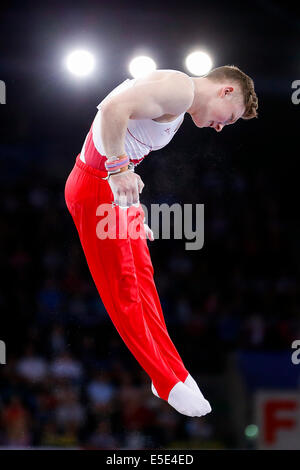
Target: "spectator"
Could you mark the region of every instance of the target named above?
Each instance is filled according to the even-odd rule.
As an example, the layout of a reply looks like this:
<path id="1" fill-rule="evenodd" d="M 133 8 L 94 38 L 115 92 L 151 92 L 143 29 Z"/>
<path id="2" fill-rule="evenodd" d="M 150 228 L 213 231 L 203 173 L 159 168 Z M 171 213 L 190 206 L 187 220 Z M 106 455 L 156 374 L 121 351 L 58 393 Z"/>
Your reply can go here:
<path id="1" fill-rule="evenodd" d="M 16 364 L 16 370 L 17 374 L 26 380 L 33 383 L 37 382 L 41 382 L 47 376 L 48 372 L 48 364 L 46 360 L 42 357 L 36 354 L 33 346 L 30 344 L 26 346 L 24 353 L 24 357 L 18 360 Z"/>
<path id="2" fill-rule="evenodd" d="M 93 405 L 106 405 L 114 398 L 115 394 L 115 389 L 112 385 L 109 380 L 108 374 L 104 372 L 96 372 L 92 381 L 88 383 L 87 388 L 87 395 L 89 399 Z"/>
<path id="3" fill-rule="evenodd" d="M 4 444 L 13 447 L 25 447 L 30 445 L 32 437 L 30 431 L 30 425 L 31 421 L 29 412 L 26 409 L 17 395 L 13 395 L 10 400 L 9 404 L 6 405 L 2 411 L 1 416 L 5 434 Z"/>
<path id="4" fill-rule="evenodd" d="M 60 379 L 66 379 L 73 380 L 76 384 L 83 376 L 83 371 L 81 363 L 74 358 L 69 351 L 64 351 L 53 360 L 50 365 L 50 372 L 53 378 Z"/>

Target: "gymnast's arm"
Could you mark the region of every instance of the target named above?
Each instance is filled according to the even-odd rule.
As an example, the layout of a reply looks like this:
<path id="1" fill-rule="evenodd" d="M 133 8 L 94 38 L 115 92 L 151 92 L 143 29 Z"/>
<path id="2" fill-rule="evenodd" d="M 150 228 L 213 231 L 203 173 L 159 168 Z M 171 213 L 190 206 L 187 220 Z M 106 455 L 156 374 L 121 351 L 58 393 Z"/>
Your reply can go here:
<path id="1" fill-rule="evenodd" d="M 179 115 L 190 107 L 194 98 L 194 86 L 191 78 L 182 72 L 178 72 L 160 80 L 144 82 L 110 97 L 105 101 L 101 107 L 102 116 L 101 123 L 101 136 L 106 155 L 108 159 L 113 156 L 125 155 L 125 136 L 129 119 L 154 119 L 166 114 Z M 120 204 L 121 198 L 127 207 L 138 202 L 138 194 L 140 187 L 140 182 L 138 182 L 138 175 L 132 172 L 125 171 L 127 167 L 124 167 L 122 172 L 115 175 L 110 175 L 109 182 L 117 204 Z"/>
<path id="2" fill-rule="evenodd" d="M 194 96 L 194 86 L 190 77 L 182 72 L 178 72 L 156 81 L 150 80 L 126 89 L 119 93 L 108 98 L 101 107 L 102 114 L 101 125 L 101 133 L 102 141 L 105 151 L 107 157 L 122 155 L 125 153 L 125 137 L 127 125 L 129 119 L 154 119 L 166 114 L 178 115 L 184 112 L 191 106 Z"/>

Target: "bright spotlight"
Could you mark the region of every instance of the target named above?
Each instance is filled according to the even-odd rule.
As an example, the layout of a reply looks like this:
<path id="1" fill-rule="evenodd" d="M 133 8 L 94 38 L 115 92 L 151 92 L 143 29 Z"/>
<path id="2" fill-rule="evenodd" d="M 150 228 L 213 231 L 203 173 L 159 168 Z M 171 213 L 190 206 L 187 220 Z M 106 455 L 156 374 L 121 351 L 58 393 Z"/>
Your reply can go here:
<path id="1" fill-rule="evenodd" d="M 210 57 L 205 53 L 200 51 L 196 51 L 188 55 L 188 56 L 186 60 L 186 65 L 190 73 L 192 73 L 195 75 L 204 75 L 208 73 L 212 67 L 212 62 Z"/>
<path id="2" fill-rule="evenodd" d="M 153 71 L 156 69 L 156 65 L 154 61 L 149 57 L 145 56 L 139 56 L 134 59 L 130 62 L 129 69 L 130 72 L 134 79 L 135 78 L 136 78 L 144 76 Z"/>
<path id="3" fill-rule="evenodd" d="M 66 65 L 69 71 L 73 74 L 79 76 L 85 76 L 91 73 L 94 68 L 94 58 L 90 52 L 83 50 L 76 50 L 68 55 L 66 61 Z"/>

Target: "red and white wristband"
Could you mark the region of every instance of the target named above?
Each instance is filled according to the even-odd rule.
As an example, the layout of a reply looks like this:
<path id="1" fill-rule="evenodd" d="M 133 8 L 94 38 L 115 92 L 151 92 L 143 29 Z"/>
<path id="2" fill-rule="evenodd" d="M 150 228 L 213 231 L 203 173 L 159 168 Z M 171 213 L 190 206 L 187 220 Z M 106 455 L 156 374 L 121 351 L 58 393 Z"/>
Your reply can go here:
<path id="1" fill-rule="evenodd" d="M 120 173 L 124 173 L 129 170 L 134 172 L 134 166 L 133 162 L 130 162 L 130 158 L 126 155 L 122 155 L 117 157 L 114 157 L 116 156 L 111 157 L 104 162 L 105 167 L 108 172 L 108 176 L 103 179 L 107 179 L 112 175 Z M 124 171 L 121 169 L 125 167 L 127 167 L 128 168 Z"/>

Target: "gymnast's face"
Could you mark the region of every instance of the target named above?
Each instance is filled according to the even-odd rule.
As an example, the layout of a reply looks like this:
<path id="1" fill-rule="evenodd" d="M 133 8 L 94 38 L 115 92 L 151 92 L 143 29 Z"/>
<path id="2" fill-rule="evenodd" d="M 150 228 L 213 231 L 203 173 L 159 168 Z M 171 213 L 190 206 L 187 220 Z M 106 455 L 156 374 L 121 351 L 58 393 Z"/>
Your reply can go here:
<path id="1" fill-rule="evenodd" d="M 235 123 L 244 113 L 245 107 L 242 101 L 242 97 L 236 88 L 237 87 L 218 85 L 212 94 L 208 96 L 205 105 L 201 105 L 201 110 L 192 117 L 197 127 L 213 127 L 218 133 L 222 130 L 224 126 Z"/>

